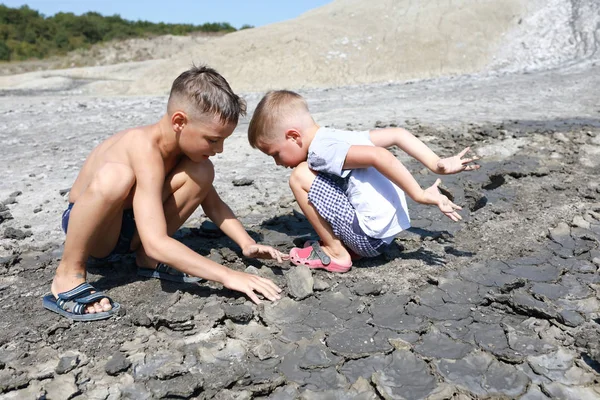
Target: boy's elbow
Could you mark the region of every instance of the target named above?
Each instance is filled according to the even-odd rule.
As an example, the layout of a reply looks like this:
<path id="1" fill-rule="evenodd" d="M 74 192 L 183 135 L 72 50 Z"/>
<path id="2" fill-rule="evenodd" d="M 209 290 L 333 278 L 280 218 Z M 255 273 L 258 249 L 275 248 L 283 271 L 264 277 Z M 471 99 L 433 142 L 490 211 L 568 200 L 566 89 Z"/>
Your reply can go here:
<path id="1" fill-rule="evenodd" d="M 170 239 L 166 236 L 162 238 L 158 236 L 156 236 L 148 239 L 143 245 L 145 254 L 149 257 L 156 260 L 160 261 L 164 261 L 164 248 L 165 240 Z"/>

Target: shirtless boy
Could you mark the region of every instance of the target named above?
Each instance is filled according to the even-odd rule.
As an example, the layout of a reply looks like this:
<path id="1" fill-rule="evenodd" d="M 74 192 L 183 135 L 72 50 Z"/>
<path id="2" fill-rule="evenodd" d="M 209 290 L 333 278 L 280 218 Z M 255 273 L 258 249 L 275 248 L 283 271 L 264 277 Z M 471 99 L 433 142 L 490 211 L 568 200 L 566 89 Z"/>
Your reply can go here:
<path id="1" fill-rule="evenodd" d="M 209 157 L 222 152 L 224 140 L 232 134 L 240 116 L 245 114 L 245 102 L 233 92 L 225 79 L 213 69 L 206 67 L 193 67 L 179 76 L 173 83 L 165 115 L 155 124 L 121 131 L 110 137 L 96 147 L 87 158 L 70 192 L 69 206 L 63 215 L 63 229 L 67 232 L 64 252 L 51 286 L 51 293 L 43 298 L 44 307 L 72 319 L 81 320 L 105 319 L 115 314 L 121 306 L 86 282 L 86 262 L 90 256 L 96 258 L 136 251 L 136 266 L 151 271 L 159 267 L 158 277 L 168 277 L 172 274 L 181 277 L 197 277 L 218 282 L 230 289 L 243 292 L 256 303 L 260 303 L 257 293 L 272 301 L 278 299 L 281 289 L 268 279 L 227 268 L 200 255 L 171 237 L 199 206 L 214 223 L 239 246 L 246 257 L 273 258 L 280 262 L 285 256 L 274 248 L 258 244 L 250 237 L 232 211 L 221 199 L 213 187 L 214 169 Z"/>

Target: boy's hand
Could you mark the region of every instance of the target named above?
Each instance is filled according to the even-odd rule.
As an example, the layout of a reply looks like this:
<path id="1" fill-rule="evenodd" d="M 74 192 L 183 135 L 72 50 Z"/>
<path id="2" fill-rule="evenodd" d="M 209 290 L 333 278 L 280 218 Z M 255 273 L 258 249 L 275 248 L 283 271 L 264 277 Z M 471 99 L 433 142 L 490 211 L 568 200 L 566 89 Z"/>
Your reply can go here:
<path id="1" fill-rule="evenodd" d="M 476 164 L 468 165 L 480 159 L 477 155 L 471 158 L 467 158 L 463 159 L 465 155 L 470 149 L 470 147 L 467 147 L 457 155 L 452 157 L 441 159 L 437 162 L 437 173 L 442 174 L 453 174 L 464 171 L 468 171 L 475 170 L 480 168 L 480 166 Z"/>
<path id="2" fill-rule="evenodd" d="M 262 303 L 256 294 L 255 291 L 261 294 L 268 299 L 272 301 L 280 299 L 280 295 L 281 289 L 270 280 L 262 277 L 234 270 L 230 270 L 223 282 L 223 285 L 229 289 L 238 291 L 246 294 L 254 303 L 258 304 Z"/>
<path id="3" fill-rule="evenodd" d="M 425 191 L 429 204 L 436 204 L 443 213 L 448 217 L 454 221 L 462 220 L 462 217 L 458 214 L 456 210 L 462 210 L 462 208 L 451 201 L 444 195 L 439 192 L 438 185 L 442 182 L 438 178 L 435 183 L 430 187 L 425 190 Z"/>
<path id="4" fill-rule="evenodd" d="M 242 249 L 244 257 L 254 258 L 271 259 L 276 259 L 280 263 L 284 260 L 289 259 L 289 255 L 284 254 L 279 251 L 273 247 L 264 245 L 256 244 L 251 244 Z"/>

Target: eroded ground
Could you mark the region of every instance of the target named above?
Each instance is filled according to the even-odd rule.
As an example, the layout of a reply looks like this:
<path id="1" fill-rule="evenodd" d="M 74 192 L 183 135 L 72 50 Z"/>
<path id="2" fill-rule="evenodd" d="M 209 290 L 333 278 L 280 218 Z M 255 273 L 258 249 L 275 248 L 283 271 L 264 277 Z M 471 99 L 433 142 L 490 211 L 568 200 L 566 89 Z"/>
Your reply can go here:
<path id="1" fill-rule="evenodd" d="M 238 293 L 222 289 L 218 284 L 181 285 L 136 276 L 134 261 L 128 257 L 106 265 L 89 266 L 89 280 L 125 307 L 120 317 L 94 323 L 74 323 L 41 308 L 41 297 L 47 292 L 60 255 L 63 236 L 58 225 L 64 197 L 90 147 L 120 128 L 154 121 L 164 107 L 164 98 L 78 98 L 64 96 L 1 97 L 3 170 L 0 211 L 0 398 L 118 399 L 120 398 L 323 399 L 362 398 L 406 399 L 525 398 L 595 399 L 600 397 L 600 123 L 593 102 L 594 95 L 565 98 L 558 93 L 543 95 L 525 91 L 511 106 L 502 102 L 516 80 L 473 94 L 473 86 L 451 93 L 463 100 L 477 94 L 479 103 L 456 107 L 455 119 L 449 106 L 430 123 L 420 114 L 410 119 L 408 109 L 418 108 L 417 102 L 397 113 L 389 103 L 428 92 L 410 86 L 362 88 L 364 108 L 349 88 L 305 93 L 320 122 L 350 129 L 405 125 L 443 156 L 471 146 L 484 157 L 479 172 L 443 177 L 444 189 L 463 207 L 461 224 L 444 218 L 436 209 L 410 203 L 413 228 L 399 237 L 381 257 L 358 262 L 348 274 L 339 275 L 245 259 L 231 242 L 207 223 L 200 209 L 176 235 L 197 252 L 237 270 L 246 270 L 272 279 L 285 290 L 279 302 L 255 306 Z M 243 122 L 223 153 L 215 159 L 217 188 L 256 239 L 286 251 L 313 233 L 294 202 L 286 182 L 290 170 L 276 169 L 271 160 L 248 147 Z M 437 178 L 392 148 L 424 187 Z M 548 119 L 523 111 L 519 101 L 542 113 L 525 93 L 544 104 Z M 571 74 L 556 84 L 568 86 Z M 434 104 L 421 101 L 424 110 Z"/>

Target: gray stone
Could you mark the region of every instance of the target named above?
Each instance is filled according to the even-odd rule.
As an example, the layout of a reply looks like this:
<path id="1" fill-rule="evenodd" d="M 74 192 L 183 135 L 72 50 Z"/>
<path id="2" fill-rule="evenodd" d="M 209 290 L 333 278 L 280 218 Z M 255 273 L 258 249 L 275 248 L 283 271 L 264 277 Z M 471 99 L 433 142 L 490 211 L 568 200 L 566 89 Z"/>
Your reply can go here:
<path id="1" fill-rule="evenodd" d="M 263 340 L 251 349 L 252 353 L 261 360 L 265 360 L 276 356 L 272 343 L 268 340 Z"/>
<path id="2" fill-rule="evenodd" d="M 514 275 L 520 277 L 536 282 L 548 282 L 557 280 L 562 272 L 560 268 L 548 263 L 546 264 L 522 265 L 518 265 L 505 271 L 506 274 Z"/>
<path id="3" fill-rule="evenodd" d="M 375 354 L 367 357 L 346 361 L 338 370 L 347 378 L 350 383 L 355 383 L 360 377 L 370 380 L 373 373 L 387 369 L 392 361 L 392 355 Z"/>
<path id="4" fill-rule="evenodd" d="M 422 337 L 422 341 L 414 347 L 415 351 L 424 357 L 433 358 L 458 359 L 462 358 L 472 351 L 473 346 L 469 344 L 456 341 L 434 328 L 432 328 L 427 334 Z"/>
<path id="5" fill-rule="evenodd" d="M 459 273 L 466 280 L 490 287 L 501 287 L 508 284 L 512 284 L 519 279 L 516 277 L 502 273 L 509 268 L 508 265 L 500 261 L 494 261 L 496 262 L 478 263 L 460 270 Z"/>
<path id="6" fill-rule="evenodd" d="M 216 394 L 214 398 L 216 400 L 251 400 L 253 397 L 251 391 L 247 390 L 236 391 L 234 390 L 224 389 Z"/>
<path id="7" fill-rule="evenodd" d="M 154 397 L 151 392 L 147 390 L 143 384 L 135 382 L 135 383 L 121 386 L 121 398 L 125 399 L 138 400 L 148 400 Z"/>
<path id="8" fill-rule="evenodd" d="M 233 186 L 239 187 L 242 186 L 248 186 L 253 184 L 254 180 L 250 178 L 245 177 L 241 177 L 239 178 L 233 179 L 232 182 Z"/>
<path id="9" fill-rule="evenodd" d="M 430 371 L 426 363 L 409 351 L 395 351 L 392 355 L 391 362 L 386 369 L 373 373 L 372 380 L 379 393 L 386 399 L 420 399 L 424 398 L 434 390 L 436 386 L 436 380 L 434 376 Z"/>
<path id="10" fill-rule="evenodd" d="M 474 335 L 472 331 L 470 331 L 469 327 L 473 322 L 473 318 L 470 317 L 462 320 L 436 321 L 433 325 L 441 332 L 447 334 L 450 338 L 467 342 L 472 342 Z"/>
<path id="11" fill-rule="evenodd" d="M 329 283 L 319 278 L 312 278 L 314 279 L 313 288 L 314 291 L 322 291 L 326 290 L 330 287 Z"/>
<path id="12" fill-rule="evenodd" d="M 203 386 L 202 376 L 187 373 L 167 380 L 157 380 L 153 379 L 146 382 L 146 387 L 154 394 L 156 398 L 189 398 L 199 394 Z"/>
<path id="13" fill-rule="evenodd" d="M 301 265 L 289 270 L 285 275 L 288 289 L 291 296 L 296 299 L 301 300 L 313 294 L 313 287 L 314 281 L 312 275 L 312 270 L 305 266 Z"/>
<path id="14" fill-rule="evenodd" d="M 570 249 L 574 249 L 574 242 L 571 236 L 571 232 L 570 228 L 568 224 L 564 222 L 560 222 L 555 228 L 549 230 L 549 237 L 555 242 L 566 248 Z"/>
<path id="15" fill-rule="evenodd" d="M 253 307 L 249 302 L 244 304 L 234 305 L 227 304 L 223 304 L 222 308 L 225 314 L 225 317 L 235 322 L 240 323 L 246 323 L 250 321 L 253 317 Z"/>
<path id="16" fill-rule="evenodd" d="M 362 377 L 348 389 L 329 390 L 320 392 L 315 392 L 308 390 L 303 391 L 298 398 L 302 400 L 342 400 L 350 398 L 354 400 L 376 400 L 379 398 L 374 391 L 370 383 Z"/>
<path id="17" fill-rule="evenodd" d="M 294 352 L 294 354 L 298 359 L 297 365 L 303 369 L 309 369 L 326 368 L 334 366 L 341 362 L 343 359 L 331 353 L 331 351 L 321 342 L 321 338 L 317 338 L 311 341 L 301 341 L 298 343 L 298 347 Z"/>
<path id="18" fill-rule="evenodd" d="M 416 302 L 421 305 L 425 305 L 431 307 L 443 305 L 445 302 L 443 298 L 444 292 L 434 285 L 426 285 L 417 292 L 416 297 Z"/>
<path id="19" fill-rule="evenodd" d="M 549 399 L 540 389 L 537 385 L 532 385 L 524 395 L 520 397 L 520 400 L 545 400 Z"/>
<path id="20" fill-rule="evenodd" d="M 42 385 L 46 392 L 46 397 L 49 399 L 69 399 L 80 392 L 75 382 L 75 377 L 70 374 L 58 375 L 55 379 L 48 382 L 43 382 Z"/>
<path id="21" fill-rule="evenodd" d="M 460 360 L 440 360 L 434 362 L 439 372 L 446 380 L 471 393 L 478 396 L 504 395 L 514 398 L 525 392 L 529 381 L 528 377 L 520 371 L 509 365 L 496 361 L 491 355 L 481 352 L 474 352 Z"/>
<path id="22" fill-rule="evenodd" d="M 406 306 L 407 314 L 421 317 L 433 320 L 443 321 L 450 320 L 459 320 L 467 318 L 471 313 L 469 305 L 446 303 L 440 306 L 430 307 L 411 303 Z"/>
<path id="23" fill-rule="evenodd" d="M 383 287 L 381 284 L 365 281 L 361 281 L 353 286 L 352 290 L 356 295 L 363 296 L 376 296 L 382 293 Z"/>
<path id="24" fill-rule="evenodd" d="M 529 294 L 523 291 L 516 291 L 512 293 L 509 303 L 513 309 L 522 314 L 532 316 L 549 319 L 558 317 L 558 313 L 553 304 L 541 301 L 536 299 Z"/>
<path id="25" fill-rule="evenodd" d="M 304 324 L 316 330 L 320 330 L 326 333 L 329 333 L 337 331 L 343 328 L 344 324 L 343 323 L 344 321 L 340 319 L 333 314 L 326 310 L 319 308 L 313 308 L 309 316 L 304 320 Z"/>
<path id="26" fill-rule="evenodd" d="M 288 384 L 288 385 L 281 387 L 275 389 L 275 390 L 269 397 L 270 400 L 296 400 L 299 396 L 299 392 L 297 386 Z"/>
<path id="27" fill-rule="evenodd" d="M 133 375 L 136 380 L 144 380 L 152 378 L 162 379 L 161 380 L 174 378 L 187 372 L 183 364 L 183 355 L 181 352 L 172 350 L 161 350 L 153 354 L 146 354 L 142 363 L 133 365 Z"/>
<path id="28" fill-rule="evenodd" d="M 510 348 L 519 354 L 527 356 L 545 354 L 550 352 L 556 350 L 556 346 L 542 339 L 535 333 L 524 329 L 516 329 L 509 325 L 503 324 L 503 325 Z"/>
<path id="29" fill-rule="evenodd" d="M 367 356 L 374 353 L 383 353 L 391 351 L 393 348 L 388 339 L 390 331 L 384 332 L 380 332 L 377 328 L 366 326 L 364 327 L 347 330 L 332 334 L 327 339 L 327 346 L 336 354 L 351 358 L 355 358 Z"/>
<path id="30" fill-rule="evenodd" d="M 348 295 L 347 295 L 339 291 L 335 292 L 325 292 L 320 295 L 320 304 L 323 309 L 328 311 L 337 317 L 343 320 L 349 320 L 356 316 L 358 307 L 362 302 L 350 299 Z"/>
<path id="31" fill-rule="evenodd" d="M 71 371 L 76 368 L 79 364 L 79 354 L 68 354 L 61 357 L 55 369 L 55 372 L 60 375 Z"/>
<path id="32" fill-rule="evenodd" d="M 566 326 L 575 327 L 582 325 L 586 320 L 578 312 L 571 310 L 561 310 L 557 319 Z"/>
<path id="33" fill-rule="evenodd" d="M 442 297 L 445 303 L 470 304 L 477 304 L 481 302 L 482 298 L 479 291 L 481 287 L 475 283 L 467 282 L 463 280 L 442 280 L 438 286 L 443 293 Z"/>
<path id="34" fill-rule="evenodd" d="M 3 238 L 8 239 L 22 240 L 28 237 L 32 236 L 32 234 L 33 234 L 31 230 L 27 230 L 23 231 L 23 230 L 11 227 L 7 227 L 4 232 L 3 237 Z"/>
<path id="35" fill-rule="evenodd" d="M 262 313 L 263 320 L 269 325 L 274 325 L 278 326 L 288 324 L 300 323 L 310 314 L 311 310 L 308 306 L 286 297 L 278 301 L 266 304 Z"/>
<path id="36" fill-rule="evenodd" d="M 568 400 L 594 400 L 600 398 L 600 391 L 598 388 L 588 387 L 572 387 L 556 382 L 549 383 L 546 383 L 542 385 L 544 392 L 549 394 L 552 398 Z"/>
<path id="37" fill-rule="evenodd" d="M 105 371 L 108 375 L 115 376 L 122 372 L 127 370 L 131 365 L 131 363 L 122 352 L 115 352 L 107 362 L 105 365 Z"/>
<path id="38" fill-rule="evenodd" d="M 310 339 L 314 336 L 317 331 L 313 328 L 304 324 L 303 322 L 299 324 L 288 324 L 280 326 L 281 332 L 278 338 L 279 339 L 285 342 L 295 342 L 304 339 Z"/>
<path id="39" fill-rule="evenodd" d="M 531 356 L 527 359 L 530 366 L 536 373 L 544 376 L 552 381 L 571 386 L 576 385 L 586 385 L 594 381 L 595 375 L 584 370 L 575 365 L 574 361 L 577 356 L 573 352 L 563 348 L 559 348 L 558 350 L 552 353 L 538 356 Z"/>

